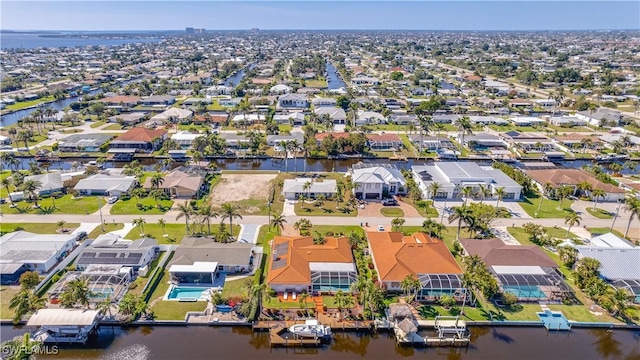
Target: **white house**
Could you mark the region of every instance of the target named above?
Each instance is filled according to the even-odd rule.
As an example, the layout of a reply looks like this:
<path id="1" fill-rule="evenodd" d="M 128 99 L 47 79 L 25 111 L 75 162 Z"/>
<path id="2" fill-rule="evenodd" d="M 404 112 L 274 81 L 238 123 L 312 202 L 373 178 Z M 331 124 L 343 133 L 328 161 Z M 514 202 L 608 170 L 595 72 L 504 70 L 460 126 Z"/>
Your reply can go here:
<path id="1" fill-rule="evenodd" d="M 326 199 L 334 197 L 337 192 L 337 184 L 336 180 L 330 179 L 324 179 L 321 181 L 312 181 L 315 179 L 309 178 L 296 178 L 294 179 L 287 179 L 284 181 L 282 193 L 286 199 L 293 200 L 297 199 L 302 195 L 308 198 L 315 198 L 320 195 L 324 195 Z M 309 186 L 308 189 L 304 187 Z"/>
<path id="2" fill-rule="evenodd" d="M 193 133 L 186 131 L 181 131 L 171 136 L 171 140 L 175 142 L 183 149 L 190 149 L 192 146 L 194 140 L 199 137 L 206 136 L 205 134 L 197 133 Z"/>
<path id="3" fill-rule="evenodd" d="M 215 85 L 206 89 L 206 94 L 215 96 L 224 95 L 231 95 L 233 88 L 227 86 L 221 85 Z"/>
<path id="4" fill-rule="evenodd" d="M 130 240 L 126 240 L 115 234 L 109 233 L 98 236 L 91 244 L 84 248 L 75 263 L 77 270 L 83 270 L 92 265 L 118 265 L 130 267 L 136 271 L 152 262 L 160 251 L 157 245 L 157 240 L 149 238 L 142 238 L 134 241 Z"/>
<path id="5" fill-rule="evenodd" d="M 326 114 L 333 120 L 334 124 L 345 124 L 346 120 L 346 115 L 345 111 L 341 108 L 335 107 L 321 107 L 319 108 L 315 108 L 314 111 L 317 116 L 321 118 L 322 116 Z"/>
<path id="6" fill-rule="evenodd" d="M 576 113 L 576 117 L 588 121 L 590 125 L 595 126 L 600 126 L 602 120 L 606 120 L 608 123 L 612 123 L 614 126 L 618 126 L 622 119 L 622 113 L 606 108 L 600 108 L 593 112 L 587 111 L 583 111 Z"/>
<path id="7" fill-rule="evenodd" d="M 357 114 L 356 121 L 355 120 L 356 125 L 379 124 L 384 124 L 388 121 L 384 116 L 379 113 L 371 111 L 358 110 Z"/>
<path id="8" fill-rule="evenodd" d="M 151 120 L 158 122 L 171 121 L 169 122 L 184 121 L 190 119 L 194 113 L 190 110 L 172 107 L 161 113 L 152 117 Z"/>
<path id="9" fill-rule="evenodd" d="M 84 195 L 99 195 L 118 196 L 131 190 L 137 183 L 137 178 L 133 176 L 112 175 L 106 174 L 95 174 L 79 181 L 73 189 Z"/>
<path id="10" fill-rule="evenodd" d="M 371 166 L 363 163 L 355 164 L 351 171 L 351 180 L 354 185 L 353 193 L 356 197 L 362 199 L 382 199 L 385 195 L 390 196 L 401 194 L 406 194 L 407 188 L 406 180 L 400 170 L 390 165 L 381 165 Z"/>
<path id="11" fill-rule="evenodd" d="M 380 84 L 380 80 L 378 78 L 367 76 L 358 76 L 351 79 L 351 83 L 354 85 L 365 86 L 375 86 Z"/>
<path id="12" fill-rule="evenodd" d="M 412 166 L 412 171 L 414 179 L 422 192 L 425 198 L 431 198 L 430 185 L 437 182 L 441 187 L 435 197 L 437 198 L 456 199 L 463 188 L 468 187 L 478 190 L 480 185 L 484 185 L 491 190 L 494 198 L 497 188 L 503 187 L 506 193 L 502 200 L 517 200 L 521 197 L 522 186 L 501 171 L 488 166 L 481 166 L 472 162 L 437 162 L 427 165 L 418 165 Z"/>
<path id="13" fill-rule="evenodd" d="M 311 100 L 312 104 L 315 108 L 319 107 L 335 107 L 337 103 L 335 98 L 328 98 L 318 97 Z"/>
<path id="14" fill-rule="evenodd" d="M 282 84 L 277 84 L 279 85 L 272 86 L 269 91 L 272 94 L 287 94 L 291 93 L 292 89 L 292 88 L 286 85 Z"/>
<path id="15" fill-rule="evenodd" d="M 288 108 L 305 109 L 309 107 L 309 102 L 305 94 L 286 94 L 278 97 L 278 108 Z"/>
<path id="16" fill-rule="evenodd" d="M 46 273 L 69 254 L 76 245 L 77 235 L 73 234 L 37 234 L 24 231 L 17 231 L 3 235 L 0 239 L 0 265 L 4 276 L 5 268 L 10 268 L 9 263 L 19 267 L 23 265 L 26 270 L 36 271 L 40 273 Z"/>
<path id="17" fill-rule="evenodd" d="M 278 124 L 282 124 L 301 125 L 305 125 L 305 115 L 301 112 L 293 112 L 286 114 L 277 114 L 273 116 L 273 120 Z"/>

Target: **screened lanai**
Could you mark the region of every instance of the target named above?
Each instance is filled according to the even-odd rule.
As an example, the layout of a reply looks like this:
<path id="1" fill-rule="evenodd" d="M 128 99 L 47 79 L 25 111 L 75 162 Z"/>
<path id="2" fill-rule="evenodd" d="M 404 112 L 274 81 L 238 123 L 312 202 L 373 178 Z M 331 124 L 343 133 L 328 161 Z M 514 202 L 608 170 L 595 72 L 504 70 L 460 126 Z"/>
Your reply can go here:
<path id="1" fill-rule="evenodd" d="M 560 274 L 555 269 L 547 267 L 531 266 L 492 266 L 491 268 L 498 281 L 499 286 L 503 292 L 510 293 L 516 296 L 519 301 L 544 301 L 553 302 L 560 301 L 572 292 Z"/>
<path id="2" fill-rule="evenodd" d="M 626 289 L 630 294 L 633 298 L 634 303 L 640 304 L 640 280 L 632 279 L 620 279 L 618 280 L 611 281 L 612 286 L 618 289 Z"/>
<path id="3" fill-rule="evenodd" d="M 117 302 L 126 292 L 131 279 L 132 268 L 115 265 L 91 265 L 83 271 L 75 271 L 66 273 L 53 287 L 48 293 L 52 303 L 57 303 L 57 300 L 64 290 L 68 283 L 77 279 L 86 279 L 89 291 L 91 292 L 90 301 L 95 302 L 99 302 L 108 297 L 113 301 Z"/>
<path id="4" fill-rule="evenodd" d="M 421 282 L 421 287 L 416 300 L 433 302 L 438 300 L 443 295 L 453 296 L 457 301 L 461 302 L 467 294 L 467 290 L 463 287 L 460 275 L 454 274 L 419 274 L 417 279 Z"/>

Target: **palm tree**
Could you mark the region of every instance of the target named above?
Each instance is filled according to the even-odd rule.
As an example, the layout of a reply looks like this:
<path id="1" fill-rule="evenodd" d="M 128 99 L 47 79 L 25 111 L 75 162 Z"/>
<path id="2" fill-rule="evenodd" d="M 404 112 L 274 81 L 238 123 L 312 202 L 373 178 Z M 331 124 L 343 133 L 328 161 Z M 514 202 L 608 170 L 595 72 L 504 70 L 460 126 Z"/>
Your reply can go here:
<path id="1" fill-rule="evenodd" d="M 309 316 L 307 306 L 307 300 L 309 296 L 306 292 L 304 292 L 300 294 L 299 293 L 298 298 L 299 304 L 304 308 L 306 313 L 307 317 Z"/>
<path id="2" fill-rule="evenodd" d="M 14 310 L 14 316 L 13 321 L 16 325 L 22 318 L 26 314 L 34 312 L 45 307 L 46 300 L 43 298 L 38 296 L 31 290 L 23 289 L 10 299 L 9 308 Z"/>
<path id="3" fill-rule="evenodd" d="M 499 208 L 500 200 L 501 202 L 506 194 L 506 192 L 505 187 L 497 187 L 495 190 L 495 194 L 497 198 L 496 205 L 496 210 Z"/>
<path id="4" fill-rule="evenodd" d="M 11 193 L 10 188 L 12 184 L 12 182 L 11 178 L 7 177 L 1 179 L 1 186 L 7 191 L 7 195 Z M 10 195 L 9 197 L 11 204 L 12 208 L 14 205 L 13 199 Z"/>
<path id="5" fill-rule="evenodd" d="M 178 215 L 176 216 L 176 220 L 180 219 L 180 218 L 184 217 L 185 221 L 186 231 L 188 233 L 190 233 L 189 223 L 191 216 L 193 213 L 193 209 L 190 205 L 189 203 L 185 204 L 179 204 L 178 207 Z"/>
<path id="6" fill-rule="evenodd" d="M 431 200 L 435 201 L 435 199 L 437 195 L 442 188 L 442 185 L 437 182 L 432 182 L 428 187 L 428 189 Z"/>
<path id="7" fill-rule="evenodd" d="M 239 208 L 235 205 L 230 203 L 224 203 L 221 207 L 221 217 L 222 221 L 223 221 L 228 218 L 230 223 L 230 232 L 233 237 L 233 218 L 236 217 L 240 219 L 242 219 L 242 217 L 239 212 Z"/>
<path id="8" fill-rule="evenodd" d="M 571 269 L 575 263 L 577 259 L 578 252 L 576 248 L 569 246 L 560 246 L 562 247 L 558 247 L 558 254 L 560 258 L 563 263 L 567 268 Z"/>
<path id="9" fill-rule="evenodd" d="M 27 180 L 26 179 L 22 185 L 22 187 L 23 191 L 29 195 L 29 198 L 33 199 L 36 207 L 40 207 L 38 205 L 38 196 L 39 198 L 38 190 L 42 187 L 42 183 L 39 181 L 31 179 Z"/>
<path id="10" fill-rule="evenodd" d="M 605 191 L 601 189 L 597 188 L 596 188 L 591 191 L 591 196 L 593 200 L 594 198 L 594 209 L 598 208 L 597 207 L 599 197 L 600 198 L 604 198 L 606 195 Z"/>
<path id="11" fill-rule="evenodd" d="M 64 226 L 66 223 L 66 221 L 64 220 L 59 220 L 56 224 L 58 228 L 62 231 L 64 230 Z"/>
<path id="12" fill-rule="evenodd" d="M 485 198 L 485 195 L 488 193 L 486 192 L 491 190 L 484 184 L 479 184 L 478 187 L 477 195 L 480 197 L 480 204 L 482 204 Z"/>
<path id="13" fill-rule="evenodd" d="M 163 218 L 159 218 L 161 219 L 158 219 L 157 224 L 160 226 L 164 236 L 166 235 L 165 228 L 166 222 Z"/>
<path id="14" fill-rule="evenodd" d="M 405 295 L 414 294 L 418 290 L 421 285 L 419 279 L 417 279 L 413 274 L 409 274 L 411 275 L 408 275 L 401 281 L 400 286 L 403 291 Z"/>
<path id="15" fill-rule="evenodd" d="M 347 309 L 353 307 L 354 303 L 354 299 L 352 295 L 344 292 L 340 289 L 339 289 L 334 296 L 334 302 L 338 309 L 341 314 L 343 309 Z M 344 318 L 344 314 L 342 317 Z"/>
<path id="16" fill-rule="evenodd" d="M 141 236 L 143 236 L 145 234 L 144 229 L 144 224 L 146 224 L 146 220 L 144 218 L 140 217 L 141 218 L 134 219 L 132 222 L 133 225 L 137 227 L 138 227 Z"/>
<path id="17" fill-rule="evenodd" d="M 307 198 L 310 198 L 310 196 L 309 192 L 311 188 L 312 184 L 312 182 L 310 181 L 306 181 L 303 186 L 303 191 L 307 193 Z"/>
<path id="18" fill-rule="evenodd" d="M 202 216 L 204 221 L 207 223 L 207 232 L 210 236 L 211 233 L 210 222 L 212 218 L 216 218 L 220 215 L 217 212 L 213 211 L 213 209 L 211 205 L 207 203 L 200 207 L 198 211 L 198 215 Z"/>
<path id="19" fill-rule="evenodd" d="M 106 315 L 108 313 L 110 318 L 111 316 L 112 318 L 111 306 L 112 308 L 112 302 L 111 295 L 107 295 L 105 298 L 96 305 L 96 308 L 102 316 Z"/>
<path id="20" fill-rule="evenodd" d="M 470 119 L 470 118 L 466 116 L 463 116 L 454 121 L 454 125 L 457 129 L 459 135 L 461 146 L 464 146 L 464 139 L 465 135 L 472 135 L 473 133 L 473 124 Z"/>
<path id="21" fill-rule="evenodd" d="M 566 237 L 568 237 L 572 226 L 576 225 L 580 225 L 580 221 L 582 220 L 581 216 L 576 212 L 571 211 L 566 217 L 565 215 L 565 224 L 569 225 L 567 230 Z"/>
<path id="22" fill-rule="evenodd" d="M 619 288 L 614 291 L 610 299 L 611 299 L 613 311 L 613 315 L 619 315 L 626 316 L 626 311 L 628 307 L 628 302 L 631 297 L 626 288 Z"/>
<path id="23" fill-rule="evenodd" d="M 463 188 L 462 189 L 458 196 L 460 197 L 464 197 L 464 206 L 467 206 L 468 199 L 473 196 L 474 196 L 475 192 L 475 190 L 471 187 L 467 186 Z"/>
<path id="24" fill-rule="evenodd" d="M 159 189 L 159 188 L 164 182 L 164 175 L 159 173 L 157 174 L 152 175 L 151 180 L 150 178 L 151 187 L 155 189 Z"/>
<path id="25" fill-rule="evenodd" d="M 278 235 L 280 235 L 282 230 L 284 229 L 284 225 L 287 221 L 286 220 L 281 213 L 277 215 L 275 215 L 271 221 L 270 226 L 276 228 L 278 231 Z"/>
<path id="26" fill-rule="evenodd" d="M 634 218 L 640 219 L 640 200 L 633 196 L 629 195 L 626 199 L 626 203 L 625 208 L 629 213 L 629 219 L 628 224 L 626 228 L 624 236 L 627 238 L 631 223 Z"/>
<path id="27" fill-rule="evenodd" d="M 453 208 L 453 212 L 448 219 L 449 223 L 454 222 L 452 221 L 458 220 L 457 230 L 456 235 L 456 240 L 459 240 L 460 236 L 460 233 L 463 221 L 466 223 L 473 212 L 465 205 L 462 206 Z"/>
<path id="28" fill-rule="evenodd" d="M 393 231 L 399 231 L 403 228 L 402 227 L 406 220 L 403 218 L 394 218 L 391 222 Z"/>

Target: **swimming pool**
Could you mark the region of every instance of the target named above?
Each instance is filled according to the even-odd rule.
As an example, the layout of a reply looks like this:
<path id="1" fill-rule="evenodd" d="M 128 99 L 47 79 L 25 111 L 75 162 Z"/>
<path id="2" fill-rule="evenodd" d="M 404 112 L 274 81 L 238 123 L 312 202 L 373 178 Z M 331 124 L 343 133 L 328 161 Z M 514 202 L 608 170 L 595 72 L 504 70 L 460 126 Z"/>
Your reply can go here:
<path id="1" fill-rule="evenodd" d="M 510 293 L 514 295 L 520 299 L 545 299 L 547 298 L 545 294 L 539 287 L 535 286 L 503 286 L 503 291 Z"/>
<path id="2" fill-rule="evenodd" d="M 208 295 L 210 288 L 206 287 L 177 286 L 173 286 L 170 290 L 167 296 L 167 300 L 180 300 L 191 299 L 204 300 L 206 295 Z"/>

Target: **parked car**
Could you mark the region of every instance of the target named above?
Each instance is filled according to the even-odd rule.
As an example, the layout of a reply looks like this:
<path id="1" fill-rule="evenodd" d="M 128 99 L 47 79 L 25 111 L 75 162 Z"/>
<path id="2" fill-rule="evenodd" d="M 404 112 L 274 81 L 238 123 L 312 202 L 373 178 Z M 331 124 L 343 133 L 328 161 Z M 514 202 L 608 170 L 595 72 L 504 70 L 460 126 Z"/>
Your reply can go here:
<path id="1" fill-rule="evenodd" d="M 398 205 L 397 201 L 395 199 L 391 198 L 389 199 L 383 199 L 382 201 L 382 205 L 385 206 L 393 206 Z"/>
<path id="2" fill-rule="evenodd" d="M 384 232 L 385 231 L 385 227 L 382 225 L 378 225 L 378 231 Z"/>
<path id="3" fill-rule="evenodd" d="M 118 201 L 118 197 L 114 196 L 113 197 L 109 197 L 107 200 L 108 204 L 113 204 Z"/>
<path id="4" fill-rule="evenodd" d="M 77 234 L 77 241 L 81 241 L 87 238 L 88 236 L 87 232 L 83 231 L 82 231 Z"/>

